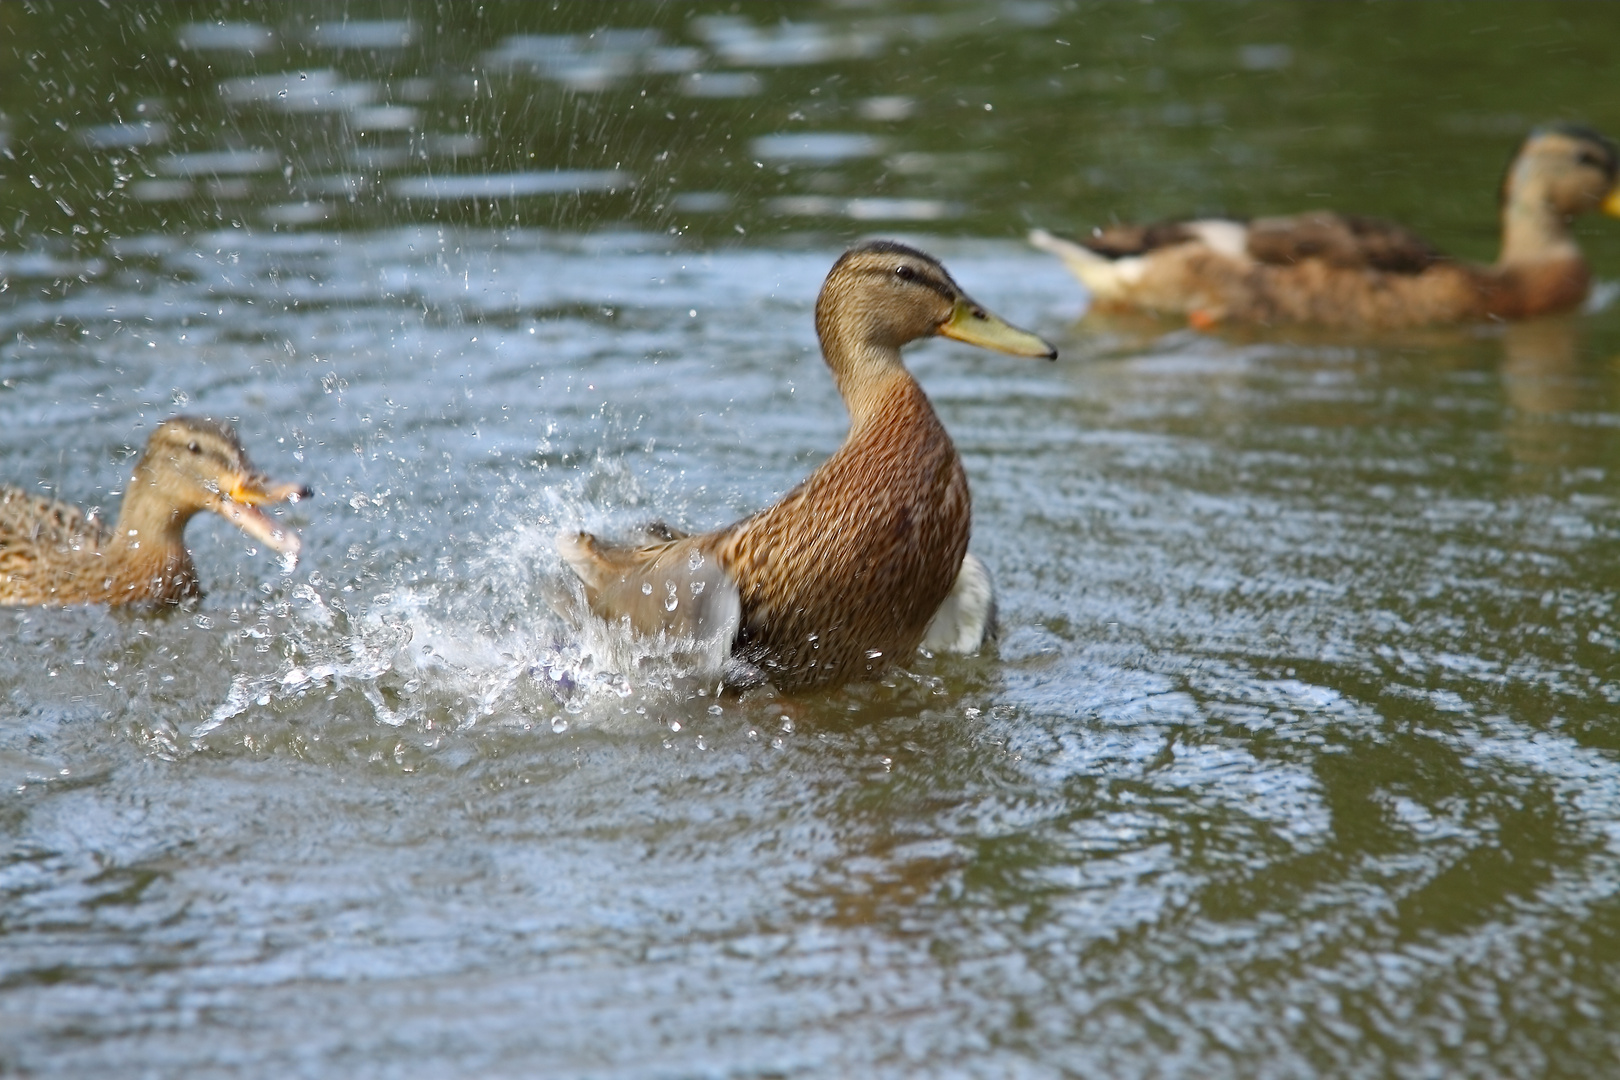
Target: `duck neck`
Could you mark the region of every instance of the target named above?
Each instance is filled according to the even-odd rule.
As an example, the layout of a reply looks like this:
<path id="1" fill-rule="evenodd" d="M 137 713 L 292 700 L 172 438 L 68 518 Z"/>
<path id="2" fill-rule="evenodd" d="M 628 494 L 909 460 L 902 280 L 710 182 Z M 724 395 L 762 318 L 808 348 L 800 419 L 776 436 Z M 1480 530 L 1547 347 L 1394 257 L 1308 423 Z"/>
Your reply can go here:
<path id="1" fill-rule="evenodd" d="M 184 553 L 183 533 L 187 523 L 198 509 L 176 506 L 161 495 L 150 474 L 138 467 L 130 482 L 114 528 L 113 545 L 154 559 L 177 549 Z"/>
<path id="2" fill-rule="evenodd" d="M 1502 211 L 1502 246 L 1497 265 L 1501 267 L 1517 264 L 1581 259 L 1580 251 L 1570 232 L 1568 218 L 1554 207 L 1541 181 L 1531 179 L 1515 185 Z"/>
<path id="3" fill-rule="evenodd" d="M 819 329 L 823 353 L 852 421 L 851 432 L 859 431 L 885 413 L 889 404 L 897 394 L 905 394 L 918 385 L 903 364 L 898 347 L 863 339 L 840 326 L 823 324 Z"/>

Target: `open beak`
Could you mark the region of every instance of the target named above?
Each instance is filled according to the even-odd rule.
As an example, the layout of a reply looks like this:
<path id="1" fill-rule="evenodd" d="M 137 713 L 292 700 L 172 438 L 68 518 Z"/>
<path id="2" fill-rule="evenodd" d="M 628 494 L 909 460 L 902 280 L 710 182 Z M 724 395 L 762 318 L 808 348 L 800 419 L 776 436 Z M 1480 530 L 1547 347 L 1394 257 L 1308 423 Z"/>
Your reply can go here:
<path id="1" fill-rule="evenodd" d="M 264 543 L 283 555 L 296 555 L 302 547 L 297 533 L 280 525 L 258 508 L 263 505 L 284 502 L 294 502 L 310 497 L 312 493 L 307 487 L 294 484 L 273 484 L 264 476 L 250 473 L 236 476 L 228 488 L 222 488 L 217 512 L 246 534 Z"/>
<path id="2" fill-rule="evenodd" d="M 1617 185 L 1608 195 L 1601 204 L 1600 209 L 1604 214 L 1615 217 L 1620 217 L 1620 185 Z"/>
<path id="3" fill-rule="evenodd" d="M 970 344 L 1020 356 L 1039 357 L 1055 360 L 1058 352 L 1052 345 L 1035 335 L 1015 327 L 965 297 L 957 300 L 950 316 L 938 327 L 937 334 Z"/>

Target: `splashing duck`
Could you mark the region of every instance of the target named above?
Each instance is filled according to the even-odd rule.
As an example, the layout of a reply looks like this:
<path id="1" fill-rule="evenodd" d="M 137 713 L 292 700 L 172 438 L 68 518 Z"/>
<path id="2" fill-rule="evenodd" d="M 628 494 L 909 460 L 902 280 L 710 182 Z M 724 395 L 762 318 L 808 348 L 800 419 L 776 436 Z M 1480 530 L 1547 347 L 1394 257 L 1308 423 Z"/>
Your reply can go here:
<path id="1" fill-rule="evenodd" d="M 975 652 L 994 630 L 994 604 L 990 576 L 981 562 L 967 553 L 972 515 L 967 480 L 955 447 L 921 387 L 901 362 L 902 345 L 936 335 L 1011 354 L 1056 359 L 1053 346 L 995 316 L 969 298 L 934 257 L 897 243 L 877 240 L 849 250 L 833 264 L 816 303 L 816 325 L 823 355 L 851 417 L 850 431 L 836 453 L 772 507 L 716 531 L 690 536 L 655 524 L 641 543 L 608 543 L 585 531 L 558 538 L 559 552 L 583 584 L 584 597 L 593 613 L 644 637 L 699 638 L 717 635 L 729 642 L 731 660 L 787 692 L 876 678 L 891 664 L 906 661 L 919 648 Z"/>
<path id="2" fill-rule="evenodd" d="M 195 568 L 182 536 L 187 523 L 197 512 L 209 509 L 284 556 L 295 557 L 300 548 L 299 536 L 274 522 L 259 506 L 308 498 L 311 492 L 301 485 L 274 483 L 253 468 L 233 428 L 211 419 L 181 416 L 166 420 L 154 431 L 128 485 L 115 526 L 109 530 L 100 519 L 73 506 L 31 494 L 16 487 L 0 486 L 0 605 L 127 604 L 141 602 L 172 604 L 201 594 Z"/>
<path id="3" fill-rule="evenodd" d="M 1578 125 L 1534 130 L 1521 145 L 1504 178 L 1501 195 L 1502 246 L 1496 263 L 1477 266 L 1447 258 L 1412 232 L 1383 220 L 1325 212 L 1242 221 L 1195 220 L 1095 229 L 1089 238 L 1074 242 L 1037 229 L 1028 236 L 1033 245 L 1059 256 L 1104 310 L 1134 309 L 1187 317 L 1194 327 L 1209 328 L 1224 322 L 1266 324 L 1296 323 L 1381 329 L 1499 319 L 1521 319 L 1570 310 L 1586 299 L 1591 273 L 1569 229 L 1574 216 L 1597 210 L 1620 217 L 1620 159 L 1613 141 Z"/>

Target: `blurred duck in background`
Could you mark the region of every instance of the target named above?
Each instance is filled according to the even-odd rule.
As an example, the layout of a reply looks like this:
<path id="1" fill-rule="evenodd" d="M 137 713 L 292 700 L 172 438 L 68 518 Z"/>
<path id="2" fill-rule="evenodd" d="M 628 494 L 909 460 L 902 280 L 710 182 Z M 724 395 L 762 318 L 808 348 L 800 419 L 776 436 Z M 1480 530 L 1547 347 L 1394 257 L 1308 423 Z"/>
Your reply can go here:
<path id="1" fill-rule="evenodd" d="M 1037 229 L 1028 238 L 1037 247 L 1057 255 L 1092 294 L 1099 310 L 1138 310 L 1186 317 L 1197 328 L 1227 323 L 1274 324 L 1305 323 L 1331 327 L 1383 329 L 1495 319 L 1521 319 L 1569 310 L 1584 302 L 1591 273 L 1569 229 L 1574 217 L 1596 210 L 1620 217 L 1619 156 L 1612 141 L 1583 126 L 1538 128 L 1527 137 L 1508 168 L 1501 190 L 1502 248 L 1496 263 L 1479 266 L 1450 259 L 1404 227 L 1377 219 L 1324 212 L 1243 221 L 1210 219 L 1094 229 L 1089 237 L 1074 242 Z"/>
<path id="2" fill-rule="evenodd" d="M 275 523 L 259 506 L 308 498 L 309 489 L 295 484 L 276 484 L 253 468 L 233 428 L 208 418 L 176 417 L 165 421 L 154 431 L 128 485 L 116 523 L 110 530 L 100 519 L 66 503 L 43 498 L 16 487 L 0 486 L 0 605 L 127 604 L 141 602 L 173 604 L 201 594 L 200 586 L 183 535 L 187 523 L 198 511 L 211 510 L 284 556 L 295 556 L 301 547 L 297 534 Z"/>

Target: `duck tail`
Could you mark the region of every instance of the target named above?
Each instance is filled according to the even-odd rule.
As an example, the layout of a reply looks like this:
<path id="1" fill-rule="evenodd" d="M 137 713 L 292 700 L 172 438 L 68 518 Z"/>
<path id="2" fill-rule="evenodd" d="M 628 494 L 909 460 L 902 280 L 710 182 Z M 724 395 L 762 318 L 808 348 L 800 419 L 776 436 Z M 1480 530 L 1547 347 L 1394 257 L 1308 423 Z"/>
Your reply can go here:
<path id="1" fill-rule="evenodd" d="M 1125 293 L 1132 279 L 1131 270 L 1139 268 L 1140 259 L 1131 257 L 1112 259 L 1071 240 L 1056 236 L 1042 229 L 1033 229 L 1028 235 L 1028 240 L 1034 247 L 1059 257 L 1071 273 L 1093 294 L 1102 298 L 1115 298 Z"/>
<path id="2" fill-rule="evenodd" d="M 586 589 L 587 599 L 593 601 L 608 581 L 610 573 L 613 568 L 610 553 L 593 534 L 583 531 L 559 533 L 555 541 L 556 550 L 563 560 L 580 580 Z"/>
<path id="3" fill-rule="evenodd" d="M 952 590 L 931 621 L 921 647 L 930 652 L 975 653 L 997 637 L 997 605 L 992 578 L 982 561 L 970 553 L 964 557 Z"/>

